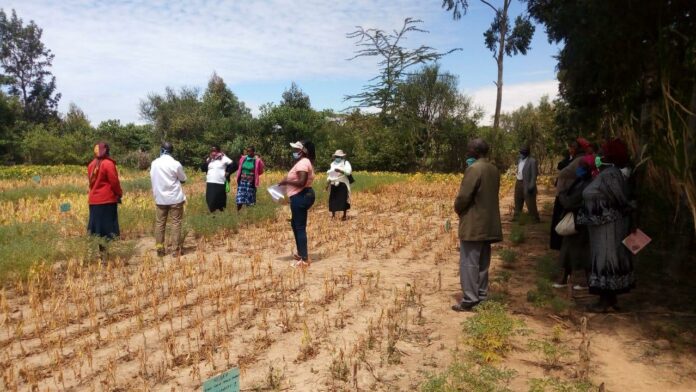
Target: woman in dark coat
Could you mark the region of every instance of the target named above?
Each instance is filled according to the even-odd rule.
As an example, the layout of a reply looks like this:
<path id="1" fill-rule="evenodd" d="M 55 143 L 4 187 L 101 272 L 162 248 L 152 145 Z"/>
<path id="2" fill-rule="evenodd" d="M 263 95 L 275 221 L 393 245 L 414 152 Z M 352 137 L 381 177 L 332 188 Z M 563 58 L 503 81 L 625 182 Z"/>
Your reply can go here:
<path id="1" fill-rule="evenodd" d="M 559 201 L 559 196 L 562 192 L 566 191 L 571 184 L 575 181 L 575 170 L 577 166 L 576 160 L 580 158 L 578 155 L 578 142 L 573 142 L 568 145 L 568 155 L 563 160 L 558 163 L 557 168 L 559 173 L 555 183 L 556 189 L 556 195 L 551 219 L 550 240 L 549 249 L 561 250 L 562 237 L 556 233 L 555 228 L 562 218 L 564 210 Z"/>
<path id="2" fill-rule="evenodd" d="M 622 242 L 631 233 L 631 204 L 629 200 L 629 191 L 627 182 L 620 169 L 628 163 L 627 147 L 620 140 L 614 140 L 604 144 L 596 165 L 600 168 L 599 174 L 583 191 L 584 206 L 581 210 L 577 222 L 588 227 L 591 251 L 591 271 L 589 279 L 590 292 L 599 295 L 599 301 L 587 309 L 593 312 L 605 312 L 610 308 L 617 309 L 617 295 L 630 291 L 635 285 L 634 267 L 632 254 Z"/>
<path id="3" fill-rule="evenodd" d="M 553 285 L 556 288 L 567 287 L 569 277 L 572 275 L 573 271 L 585 271 L 585 282 L 581 285 L 575 280 L 576 285 L 572 288 L 576 290 L 585 290 L 590 269 L 590 249 L 589 236 L 587 227 L 580 225 L 576 225 L 577 234 L 563 236 L 560 251 L 560 263 L 563 268 L 563 275 L 560 282 Z M 562 210 L 562 217 L 571 212 L 577 221 L 579 210 L 584 206 L 583 193 L 584 189 L 592 182 L 592 173 L 595 163 L 589 159 L 583 159 L 580 160 L 576 173 L 576 179 L 567 190 L 558 195 L 558 200 Z"/>

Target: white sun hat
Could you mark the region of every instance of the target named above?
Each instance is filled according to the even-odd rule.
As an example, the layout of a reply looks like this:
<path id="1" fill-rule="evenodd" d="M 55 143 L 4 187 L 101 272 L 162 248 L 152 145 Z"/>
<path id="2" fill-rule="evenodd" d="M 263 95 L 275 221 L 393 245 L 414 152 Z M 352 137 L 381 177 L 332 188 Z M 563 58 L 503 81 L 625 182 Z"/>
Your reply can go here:
<path id="1" fill-rule="evenodd" d="M 345 158 L 346 157 L 346 153 L 342 150 L 338 149 L 340 150 L 336 150 L 336 152 L 332 155 L 335 157 Z"/>
<path id="2" fill-rule="evenodd" d="M 293 148 L 297 149 L 304 150 L 304 146 L 302 142 L 300 141 L 298 141 L 294 143 L 290 143 L 290 146 Z"/>

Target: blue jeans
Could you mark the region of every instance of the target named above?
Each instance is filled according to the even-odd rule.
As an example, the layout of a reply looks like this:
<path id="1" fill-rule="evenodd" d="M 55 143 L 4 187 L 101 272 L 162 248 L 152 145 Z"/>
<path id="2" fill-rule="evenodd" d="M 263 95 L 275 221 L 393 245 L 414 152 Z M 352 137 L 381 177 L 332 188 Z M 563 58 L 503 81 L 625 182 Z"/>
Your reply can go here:
<path id="1" fill-rule="evenodd" d="M 290 197 L 291 221 L 291 225 L 295 239 L 298 254 L 304 261 L 308 260 L 307 237 L 306 230 L 308 211 L 311 208 L 315 201 L 315 194 L 312 188 L 305 188 L 303 191 Z"/>

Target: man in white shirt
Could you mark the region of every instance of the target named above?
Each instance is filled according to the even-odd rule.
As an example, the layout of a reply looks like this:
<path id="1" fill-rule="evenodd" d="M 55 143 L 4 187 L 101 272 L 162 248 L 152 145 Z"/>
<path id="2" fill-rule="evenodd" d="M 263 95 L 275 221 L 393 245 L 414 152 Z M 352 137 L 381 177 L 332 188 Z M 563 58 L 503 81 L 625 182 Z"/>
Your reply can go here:
<path id="1" fill-rule="evenodd" d="M 157 209 L 155 234 L 157 254 L 161 257 L 166 254 L 165 241 L 165 233 L 167 218 L 171 215 L 172 226 L 170 241 L 174 248 L 173 257 L 181 256 L 182 252 L 181 224 L 183 219 L 184 205 L 186 198 L 183 192 L 182 185 L 187 179 L 181 164 L 171 156 L 173 149 L 172 143 L 164 142 L 161 147 L 160 156 L 152 162 L 150 173 L 154 198 Z"/>

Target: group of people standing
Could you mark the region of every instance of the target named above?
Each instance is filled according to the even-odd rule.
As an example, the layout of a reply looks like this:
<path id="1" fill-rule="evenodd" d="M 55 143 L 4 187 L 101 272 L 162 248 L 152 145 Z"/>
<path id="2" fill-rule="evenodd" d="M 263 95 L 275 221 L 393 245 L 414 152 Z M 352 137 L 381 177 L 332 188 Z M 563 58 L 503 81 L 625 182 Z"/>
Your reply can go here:
<path id="1" fill-rule="evenodd" d="M 150 174 L 156 210 L 155 229 L 155 245 L 158 256 L 166 256 L 165 234 L 167 221 L 171 219 L 171 244 L 172 256 L 177 257 L 182 254 L 183 239 L 181 233 L 186 198 L 182 186 L 187 180 L 182 164 L 173 157 L 174 145 L 165 141 L 161 146 L 159 157 L 151 163 Z M 200 168 L 206 175 L 206 202 L 210 213 L 221 212 L 226 208 L 232 173 L 236 173 L 237 191 L 236 198 L 237 212 L 245 206 L 255 206 L 260 179 L 265 169 L 265 164 L 252 146 L 246 148 L 237 162 L 223 153 L 219 146 L 213 146 Z M 120 236 L 117 207 L 123 196 L 115 163 L 111 157 L 108 143 L 98 143 L 94 149 L 94 159 L 88 164 L 89 192 L 89 214 L 88 233 L 109 240 Z M 294 163 L 290 171 L 278 184 L 286 189 L 292 215 L 291 224 L 296 243 L 295 266 L 309 266 L 310 260 L 308 252 L 306 231 L 308 211 L 314 204 L 315 196 L 312 186 L 315 177 L 314 162 L 316 157 L 314 144 L 309 141 L 290 143 Z M 334 217 L 337 212 L 343 212 L 342 220 L 347 219 L 347 212 L 350 207 L 350 185 L 352 181 L 352 169 L 343 150 L 337 150 L 327 174 L 327 187 L 330 191 L 329 198 L 329 209 Z"/>
<path id="2" fill-rule="evenodd" d="M 588 311 L 599 312 L 618 309 L 617 295 L 630 291 L 635 285 L 633 259 L 632 254 L 622 241 L 636 229 L 636 205 L 631 189 L 632 170 L 626 145 L 619 139 L 607 140 L 599 149 L 584 138 L 579 138 L 568 146 L 568 155 L 558 166 L 559 173 L 556 183 L 556 195 L 551 225 L 550 248 L 560 250 L 560 261 L 563 271 L 562 278 L 554 287 L 566 287 L 575 271 L 586 271 L 585 286 L 578 284 L 573 287 L 577 290 L 587 289 L 600 297 L 598 302 L 588 307 Z M 488 271 L 491 255 L 491 244 L 503 240 L 499 208 L 500 175 L 498 169 L 486 159 L 490 147 L 483 139 L 474 139 L 468 144 L 467 167 L 453 208 L 459 217 L 460 263 L 460 282 L 463 295 L 461 301 L 451 308 L 456 311 L 468 311 L 488 297 Z M 540 222 L 536 204 L 537 189 L 536 180 L 538 171 L 537 162 L 530 155 L 529 145 L 520 149 L 514 195 L 515 208 L 513 220 L 517 220 L 525 203 L 532 220 Z M 569 222 L 570 230 L 556 230 L 563 221 Z"/>
<path id="3" fill-rule="evenodd" d="M 234 161 L 222 152 L 218 145 L 212 147 L 209 155 L 201 165 L 201 171 L 206 172 L 206 202 L 210 212 L 223 211 L 227 205 L 227 195 L 230 191 L 231 175 L 236 172 L 237 192 L 236 198 L 237 212 L 245 206 L 252 206 L 256 204 L 256 191 L 260 183 L 260 178 L 265 169 L 265 164 L 252 145 L 246 148 L 238 161 Z"/>
<path id="4" fill-rule="evenodd" d="M 619 139 L 608 140 L 598 148 L 584 138 L 579 138 L 568 146 L 568 156 L 559 164 L 550 240 L 550 248 L 560 250 L 560 261 L 563 272 L 560 281 L 553 285 L 557 288 L 566 287 L 576 271 L 584 271 L 585 278 L 582 283 L 576 282 L 572 289 L 581 290 L 589 289 L 590 293 L 599 295 L 599 301 L 588 308 L 592 311 L 604 312 L 610 309 L 618 310 L 617 295 L 630 291 L 635 285 L 633 255 L 622 241 L 637 229 L 637 205 L 633 193 L 633 176 L 627 146 Z M 559 235 L 558 225 L 565 216 L 575 223 L 575 230 L 563 236 Z"/>

